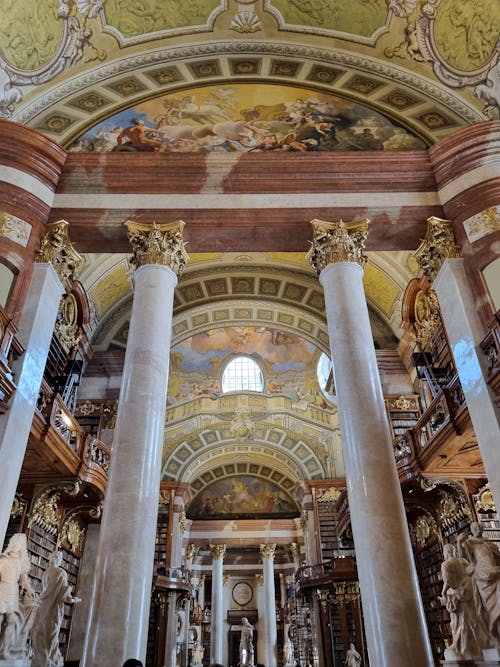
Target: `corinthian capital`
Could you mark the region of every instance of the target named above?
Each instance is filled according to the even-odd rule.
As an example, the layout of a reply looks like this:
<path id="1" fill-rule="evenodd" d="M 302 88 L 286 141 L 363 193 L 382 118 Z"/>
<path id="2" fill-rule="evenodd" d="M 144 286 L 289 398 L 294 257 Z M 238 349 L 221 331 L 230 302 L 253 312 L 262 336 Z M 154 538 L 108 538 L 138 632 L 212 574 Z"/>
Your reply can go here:
<path id="1" fill-rule="evenodd" d="M 148 264 L 159 264 L 169 267 L 179 276 L 182 272 L 189 257 L 186 251 L 182 233 L 185 223 L 181 220 L 170 223 L 148 225 L 129 220 L 125 224 L 128 230 L 128 237 L 133 249 L 132 264 L 138 267 Z"/>
<path id="2" fill-rule="evenodd" d="M 363 267 L 367 259 L 364 253 L 370 219 L 345 223 L 341 220 L 337 222 L 327 222 L 315 219 L 310 222 L 313 228 L 313 238 L 310 249 L 306 256 L 315 272 L 319 275 L 326 266 L 332 263 L 343 262 L 354 262 L 359 264 Z"/>
<path id="3" fill-rule="evenodd" d="M 260 547 L 260 552 L 263 559 L 264 560 L 273 559 L 275 554 L 276 546 L 276 544 L 261 544 Z"/>
<path id="4" fill-rule="evenodd" d="M 224 544 L 220 544 L 216 545 L 210 545 L 210 551 L 213 559 L 215 560 L 219 560 L 223 559 L 226 551 L 226 545 Z"/>
<path id="5" fill-rule="evenodd" d="M 39 263 L 51 263 L 63 284 L 73 279 L 75 273 L 83 263 L 83 259 L 75 250 L 68 234 L 69 223 L 63 220 L 46 224 L 45 233 L 41 240 L 40 250 L 36 254 L 35 261 Z"/>
<path id="6" fill-rule="evenodd" d="M 414 255 L 425 276 L 432 282 L 437 275 L 446 258 L 457 258 L 460 256 L 459 249 L 456 245 L 452 225 L 452 221 L 441 219 L 433 216 L 427 219 L 427 231 L 425 236 L 420 245 L 415 252 Z"/>

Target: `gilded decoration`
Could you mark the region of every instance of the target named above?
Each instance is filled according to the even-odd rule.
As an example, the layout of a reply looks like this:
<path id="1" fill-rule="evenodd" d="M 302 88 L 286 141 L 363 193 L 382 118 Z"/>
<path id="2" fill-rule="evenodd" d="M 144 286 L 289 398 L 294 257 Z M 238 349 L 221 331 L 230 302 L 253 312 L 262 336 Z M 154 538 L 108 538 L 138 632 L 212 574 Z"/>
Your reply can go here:
<path id="1" fill-rule="evenodd" d="M 212 545 L 211 543 L 210 548 L 210 552 L 214 560 L 220 560 L 224 558 L 226 550 L 226 545 L 224 544 Z"/>
<path id="2" fill-rule="evenodd" d="M 63 295 L 60 302 L 59 309 L 54 331 L 59 341 L 66 352 L 69 352 L 77 346 L 81 338 L 82 333 L 78 324 L 78 305 L 75 296 L 72 293 Z"/>
<path id="3" fill-rule="evenodd" d="M 421 549 L 434 537 L 438 534 L 438 528 L 435 520 L 431 515 L 425 514 L 427 515 L 419 515 L 415 520 L 410 523 L 409 527 L 410 537 L 412 544 Z"/>
<path id="4" fill-rule="evenodd" d="M 439 518 L 442 525 L 446 527 L 452 526 L 460 521 L 465 517 L 471 517 L 471 511 L 467 505 L 465 500 L 457 499 L 454 494 L 447 491 L 441 490 L 439 495 L 441 496 L 438 509 Z"/>
<path id="5" fill-rule="evenodd" d="M 192 544 L 188 544 L 186 548 L 186 558 L 187 560 L 191 560 L 196 556 L 198 555 L 198 548 L 196 545 Z"/>
<path id="6" fill-rule="evenodd" d="M 186 251 L 182 233 L 185 223 L 181 220 L 172 223 L 147 225 L 129 220 L 125 224 L 128 230 L 128 237 L 133 249 L 133 255 L 130 262 L 137 267 L 149 264 L 158 264 L 167 266 L 179 276 L 182 272 L 189 257 Z"/>
<path id="7" fill-rule="evenodd" d="M 478 240 L 489 234 L 500 231 L 500 206 L 491 207 L 467 219 L 463 224 L 469 243 L 473 243 Z"/>
<path id="8" fill-rule="evenodd" d="M 40 526 L 52 535 L 56 535 L 58 531 L 60 512 L 58 505 L 60 497 L 60 493 L 54 491 L 50 489 L 41 494 L 37 499 L 30 514 L 30 518 L 27 526 L 30 527 L 34 524 Z"/>
<path id="9" fill-rule="evenodd" d="M 368 233 L 369 219 L 356 222 L 345 223 L 341 220 L 337 222 L 327 222 L 315 219 L 311 223 L 313 230 L 313 240 L 306 258 L 318 275 L 331 263 L 344 262 L 355 262 L 364 268 L 367 258 L 364 252 Z"/>
<path id="10" fill-rule="evenodd" d="M 84 262 L 83 258 L 76 252 L 69 237 L 69 223 L 64 220 L 46 224 L 46 231 L 42 238 L 40 249 L 36 255 L 35 261 L 41 263 L 51 263 L 54 269 L 60 278 L 63 284 L 73 279 L 75 272 L 82 266 Z"/>
<path id="11" fill-rule="evenodd" d="M 414 323 L 415 336 L 421 347 L 425 349 L 430 342 L 436 330 L 440 327 L 442 323 L 437 295 L 433 289 L 426 292 L 420 290 L 417 294 L 415 300 L 414 314 L 415 318 Z"/>
<path id="12" fill-rule="evenodd" d="M 488 483 L 480 489 L 479 489 L 478 493 L 473 495 L 473 497 L 476 509 L 479 513 L 496 513 L 496 507 L 489 483 Z"/>
<path id="13" fill-rule="evenodd" d="M 317 502 L 336 502 L 342 494 L 342 490 L 337 487 L 330 487 L 325 490 L 321 490 L 318 494 L 317 498 Z"/>
<path id="14" fill-rule="evenodd" d="M 179 529 L 182 535 L 185 531 L 187 526 L 187 521 L 186 514 L 184 511 L 180 511 L 178 515 L 178 521 Z"/>
<path id="15" fill-rule="evenodd" d="M 441 219 L 433 216 L 427 219 L 427 231 L 424 238 L 414 254 L 423 273 L 431 282 L 435 279 L 444 261 L 449 258 L 457 258 L 460 256 L 459 249 L 456 245 L 452 225 L 452 221 Z"/>
<path id="16" fill-rule="evenodd" d="M 255 425 L 252 416 L 251 410 L 245 408 L 241 408 L 235 411 L 234 416 L 231 422 L 230 429 L 231 435 L 236 438 L 240 438 L 244 439 L 250 437 L 253 433 L 255 429 Z"/>
<path id="17" fill-rule="evenodd" d="M 260 547 L 260 552 L 263 559 L 264 560 L 270 560 L 274 559 L 277 544 L 261 544 Z"/>
<path id="18" fill-rule="evenodd" d="M 21 516 L 24 511 L 25 506 L 26 502 L 20 495 L 16 494 L 13 501 L 11 510 L 10 515 L 12 519 L 16 519 L 17 517 Z"/>
<path id="19" fill-rule="evenodd" d="M 300 549 L 298 544 L 296 543 L 291 543 L 289 546 L 289 551 L 292 559 L 298 558 L 300 555 Z"/>
<path id="20" fill-rule="evenodd" d="M 25 247 L 27 246 L 31 230 L 31 225 L 18 217 L 5 212 L 0 212 L 0 237 L 8 238 L 15 243 Z"/>
<path id="21" fill-rule="evenodd" d="M 82 549 L 85 535 L 85 531 L 81 526 L 78 521 L 73 518 L 71 518 L 63 524 L 61 532 L 61 539 L 66 539 L 73 553 L 80 553 Z"/>
<path id="22" fill-rule="evenodd" d="M 255 580 L 256 584 L 258 587 L 262 587 L 264 584 L 264 577 L 262 573 L 256 573 L 255 576 Z"/>

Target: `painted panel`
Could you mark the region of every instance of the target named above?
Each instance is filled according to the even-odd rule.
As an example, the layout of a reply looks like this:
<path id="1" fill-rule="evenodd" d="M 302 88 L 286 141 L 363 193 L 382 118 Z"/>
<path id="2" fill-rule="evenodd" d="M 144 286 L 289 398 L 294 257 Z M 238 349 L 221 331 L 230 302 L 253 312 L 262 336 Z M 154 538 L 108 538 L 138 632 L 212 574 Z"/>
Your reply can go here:
<path id="1" fill-rule="evenodd" d="M 8 63 L 21 70 L 37 70 L 50 62 L 57 52 L 62 38 L 63 25 L 57 14 L 56 3 L 51 0 L 40 0 L 24 2 L 17 0 L 7 0 L 0 8 L 0 40 L 2 55 Z"/>
<path id="2" fill-rule="evenodd" d="M 275 515 L 286 516 L 298 516 L 299 512 L 293 500 L 279 487 L 266 480 L 250 476 L 242 476 L 225 478 L 212 483 L 193 499 L 187 509 L 187 517 L 194 519 L 202 519 L 222 517 L 229 518 L 262 518 Z"/>
<path id="3" fill-rule="evenodd" d="M 424 142 L 373 109 L 335 96 L 288 86 L 257 84 L 237 84 L 224 87 L 213 86 L 177 92 L 138 104 L 114 115 L 90 129 L 69 148 L 73 151 L 206 152 L 254 152 L 277 151 L 299 152 L 322 151 L 409 150 L 426 148 Z"/>

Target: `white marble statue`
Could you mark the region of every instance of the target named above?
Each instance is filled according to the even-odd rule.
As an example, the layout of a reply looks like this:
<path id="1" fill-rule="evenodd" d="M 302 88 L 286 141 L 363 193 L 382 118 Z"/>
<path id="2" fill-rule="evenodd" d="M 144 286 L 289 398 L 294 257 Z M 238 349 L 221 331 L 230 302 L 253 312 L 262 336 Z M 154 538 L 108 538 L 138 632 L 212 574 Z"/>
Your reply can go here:
<path id="1" fill-rule="evenodd" d="M 239 652 L 240 654 L 240 661 L 239 663 L 240 667 L 253 667 L 254 663 L 253 634 L 253 627 L 245 616 L 242 621 Z"/>
<path id="2" fill-rule="evenodd" d="M 500 551 L 495 543 L 482 536 L 482 526 L 477 522 L 473 522 L 470 527 L 471 535 L 463 534 L 459 536 L 457 543 L 460 556 L 468 562 L 467 572 L 470 574 L 479 594 L 477 601 L 477 615 L 486 619 L 487 627 L 490 636 L 489 647 L 500 648 Z"/>
<path id="3" fill-rule="evenodd" d="M 472 579 L 468 573 L 468 563 L 465 559 L 457 557 L 454 545 L 447 543 L 444 547 L 444 560 L 441 567 L 443 586 L 440 600 L 445 606 L 450 615 L 452 638 L 452 644 L 447 648 L 458 659 L 469 660 L 482 659 L 482 650 L 487 647 L 488 637 L 487 629 L 481 614 L 478 615 L 476 596 Z"/>
<path id="4" fill-rule="evenodd" d="M 27 547 L 26 534 L 18 533 L 11 537 L 7 547 L 0 557 L 0 658 L 7 659 L 27 657 L 27 640 L 32 617 L 34 596 L 29 579 L 30 562 Z"/>
<path id="5" fill-rule="evenodd" d="M 347 650 L 345 660 L 345 665 L 348 667 L 359 667 L 361 664 L 361 656 L 356 649 L 354 644 L 350 643 L 349 649 Z"/>
<path id="6" fill-rule="evenodd" d="M 64 614 L 64 604 L 73 604 L 79 602 L 79 598 L 73 597 L 71 587 L 68 582 L 65 570 L 61 566 L 63 554 L 59 551 L 55 551 L 51 556 L 49 565 L 42 578 L 43 589 L 39 599 L 39 604 L 36 610 L 32 633 L 32 646 L 33 652 L 32 667 L 63 667 L 64 661 L 59 648 L 59 633 Z"/>
<path id="7" fill-rule="evenodd" d="M 288 639 L 284 645 L 284 662 L 285 666 L 295 665 L 294 650 L 292 642 Z"/>
<path id="8" fill-rule="evenodd" d="M 198 666 L 196 665 L 201 665 L 203 662 L 204 650 L 199 641 L 197 639 L 194 643 L 193 648 L 193 665 Z"/>

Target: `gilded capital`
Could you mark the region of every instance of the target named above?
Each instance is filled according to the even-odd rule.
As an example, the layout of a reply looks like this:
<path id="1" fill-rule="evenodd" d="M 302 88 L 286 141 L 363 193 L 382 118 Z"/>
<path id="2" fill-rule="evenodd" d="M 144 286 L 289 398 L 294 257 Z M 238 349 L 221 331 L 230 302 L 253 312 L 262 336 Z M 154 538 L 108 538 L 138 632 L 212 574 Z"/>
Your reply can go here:
<path id="1" fill-rule="evenodd" d="M 186 548 L 186 559 L 188 560 L 192 560 L 198 553 L 198 547 L 197 547 L 193 544 L 188 544 Z"/>
<path id="2" fill-rule="evenodd" d="M 224 544 L 219 544 L 215 545 L 210 545 L 210 551 L 213 559 L 216 560 L 220 560 L 224 558 L 226 550 L 226 545 Z"/>
<path id="3" fill-rule="evenodd" d="M 318 275 L 330 264 L 340 262 L 354 262 L 364 266 L 367 259 L 364 253 L 370 219 L 354 222 L 327 222 L 315 219 L 311 221 L 313 230 L 313 238 L 310 249 L 306 256 L 312 267 Z"/>
<path id="4" fill-rule="evenodd" d="M 427 229 L 426 234 L 420 245 L 415 252 L 414 255 L 425 276 L 432 282 L 436 277 L 442 265 L 446 259 L 453 258 L 457 258 L 460 256 L 459 249 L 456 245 L 452 225 L 452 221 L 441 219 L 433 216 L 427 219 Z"/>
<path id="5" fill-rule="evenodd" d="M 51 263 L 63 284 L 73 279 L 75 273 L 82 265 L 84 261 L 74 248 L 68 234 L 69 223 L 63 220 L 46 224 L 45 232 L 41 240 L 41 246 L 35 257 L 35 262 L 42 263 Z"/>
<path id="6" fill-rule="evenodd" d="M 149 264 L 158 264 L 166 266 L 180 276 L 189 258 L 185 248 L 185 243 L 183 239 L 183 230 L 185 223 L 181 220 L 170 223 L 148 225 L 129 220 L 125 224 L 128 231 L 128 237 L 133 249 L 133 255 L 130 262 L 137 267 Z"/>
<path id="7" fill-rule="evenodd" d="M 274 557 L 276 548 L 276 544 L 261 544 L 260 547 L 260 552 L 263 559 L 263 560 L 267 560 L 275 558 Z"/>

